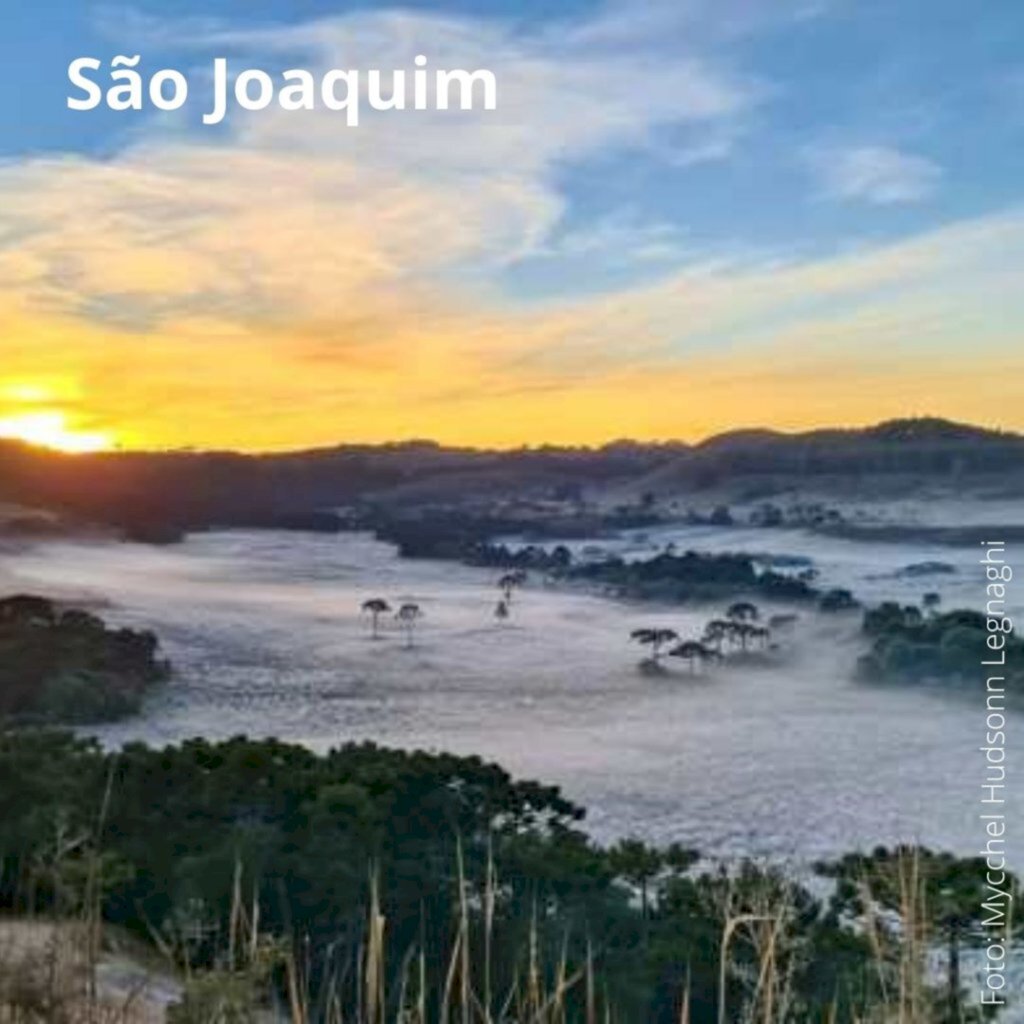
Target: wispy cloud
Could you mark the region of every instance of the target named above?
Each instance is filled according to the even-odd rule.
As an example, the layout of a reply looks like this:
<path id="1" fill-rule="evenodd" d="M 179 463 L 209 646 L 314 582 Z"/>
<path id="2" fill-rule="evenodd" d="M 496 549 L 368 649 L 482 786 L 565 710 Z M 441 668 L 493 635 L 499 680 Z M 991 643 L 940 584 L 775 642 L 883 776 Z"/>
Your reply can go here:
<path id="1" fill-rule="evenodd" d="M 588 41 L 582 24 L 573 25 L 557 43 L 545 30 L 530 34 L 503 22 L 375 10 L 290 26 L 240 30 L 206 21 L 181 26 L 147 20 L 132 28 L 157 40 L 186 42 L 199 53 L 228 52 L 239 66 L 264 63 L 274 53 L 316 70 L 350 65 L 355 53 L 362 67 L 410 67 L 416 53 L 427 52 L 434 66 L 491 67 L 502 85 L 499 112 L 389 112 L 367 117 L 358 130 L 346 130 L 333 112 L 267 112 L 235 116 L 225 137 L 197 128 L 190 133 L 157 119 L 111 159 L 30 159 L 0 168 L 0 234 L 15 240 L 0 256 L 0 287 L 15 280 L 21 297 L 116 321 L 118 305 L 132 324 L 188 314 L 322 319 L 354 308 L 408 306 L 455 286 L 461 293 L 488 273 L 531 254 L 546 252 L 565 205 L 557 178 L 567 164 L 618 149 L 642 146 L 663 126 L 703 141 L 708 132 L 723 129 L 757 102 L 756 90 L 741 76 L 696 53 L 681 53 L 653 73 L 649 40 L 613 47 Z"/>
<path id="2" fill-rule="evenodd" d="M 787 411 L 790 426 L 831 407 L 852 418 L 885 372 L 911 375 L 922 345 L 942 355 L 928 377 L 948 400 L 966 366 L 957 344 L 969 331 L 974 353 L 1008 339 L 996 292 L 1024 262 L 1024 217 L 1019 209 L 839 255 L 784 260 L 755 246 L 697 244 L 686 228 L 637 204 L 583 216 L 569 204 L 563 177 L 573 165 L 637 149 L 677 167 L 729 157 L 773 87 L 726 55 L 731 38 L 820 14 L 816 5 L 732 0 L 701 20 L 702 32 L 666 35 L 666 20 L 710 11 L 709 0 L 676 4 L 663 0 L 626 17 L 623 8 L 530 30 L 502 21 L 395 11 L 362 11 L 298 25 L 241 30 L 216 22 L 134 24 L 131 31 L 194 48 L 197 64 L 218 50 L 240 66 L 284 59 L 316 69 L 351 65 L 406 68 L 420 51 L 436 66 L 492 67 L 502 90 L 497 114 L 416 112 L 371 116 L 349 131 L 329 112 L 262 113 L 233 118 L 225 134 L 152 123 L 112 157 L 27 158 L 0 166 L 0 377 L 74 379 L 79 403 L 100 427 L 148 442 L 281 447 L 347 437 L 368 439 L 427 434 L 461 441 L 599 440 L 615 434 L 690 435 Z M 879 146 L 811 150 L 806 157 L 828 197 L 883 205 L 924 200 L 938 187 L 942 170 L 923 157 Z M 553 288 L 531 301 L 509 291 L 509 265 L 528 262 L 553 278 L 571 262 L 576 276 L 603 282 L 583 295 Z M 991 400 L 992 415 L 1010 407 L 1008 376 L 939 411 L 969 413 Z M 642 267 L 647 283 L 625 286 L 611 270 Z"/>
<path id="3" fill-rule="evenodd" d="M 536 255 L 540 257 L 607 263 L 612 266 L 627 266 L 639 264 L 679 264 L 689 256 L 684 232 L 674 223 L 643 218 L 634 209 L 618 209 L 580 227 L 568 230 L 553 238 L 547 248 Z"/>
<path id="4" fill-rule="evenodd" d="M 864 145 L 845 148 L 811 148 L 805 151 L 805 159 L 818 178 L 821 194 L 830 199 L 865 202 L 878 205 L 885 205 L 922 202 L 932 197 L 936 192 L 943 176 L 943 169 L 930 159 L 887 146 Z"/>

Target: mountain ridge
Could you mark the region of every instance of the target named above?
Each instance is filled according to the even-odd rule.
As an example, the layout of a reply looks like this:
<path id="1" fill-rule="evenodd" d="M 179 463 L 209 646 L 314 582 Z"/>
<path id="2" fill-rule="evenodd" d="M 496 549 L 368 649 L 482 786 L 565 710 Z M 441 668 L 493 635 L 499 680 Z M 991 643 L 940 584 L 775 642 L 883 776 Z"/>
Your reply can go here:
<path id="1" fill-rule="evenodd" d="M 555 453 L 604 453 L 618 451 L 661 449 L 700 450 L 735 441 L 776 440 L 828 440 L 874 438 L 897 441 L 1009 439 L 1024 441 L 1024 434 L 1013 430 L 982 426 L 935 416 L 893 418 L 863 427 L 831 426 L 794 430 L 755 426 L 732 428 L 691 442 L 678 438 L 642 440 L 625 436 L 598 445 L 542 444 L 501 448 L 443 443 L 427 437 L 379 442 L 339 442 L 291 449 L 260 451 L 220 448 L 111 449 L 97 452 L 65 453 L 12 438 L 0 438 L 0 451 L 29 450 L 84 460 L 93 459 L 159 457 L 232 457 L 263 460 L 324 456 L 340 453 L 376 453 L 415 454 L 446 453 L 468 455 L 503 455 Z"/>
<path id="2" fill-rule="evenodd" d="M 695 444 L 616 441 L 599 448 L 545 446 L 504 451 L 449 447 L 421 441 L 375 445 L 347 445 L 294 452 L 251 455 L 224 451 L 119 452 L 67 455 L 15 443 L 0 444 L 0 502 L 51 510 L 70 520 L 110 524 L 131 534 L 157 537 L 217 526 L 277 526 L 314 529 L 338 527 L 338 508 L 407 510 L 440 506 L 473 508 L 475 513 L 528 502 L 640 504 L 648 498 L 706 495 L 724 487 L 737 493 L 811 487 L 855 492 L 880 479 L 891 494 L 901 481 L 955 481 L 998 475 L 1024 494 L 1024 436 L 933 417 L 894 419 L 865 428 L 825 428 L 795 433 L 763 429 L 741 429 L 720 434 Z"/>

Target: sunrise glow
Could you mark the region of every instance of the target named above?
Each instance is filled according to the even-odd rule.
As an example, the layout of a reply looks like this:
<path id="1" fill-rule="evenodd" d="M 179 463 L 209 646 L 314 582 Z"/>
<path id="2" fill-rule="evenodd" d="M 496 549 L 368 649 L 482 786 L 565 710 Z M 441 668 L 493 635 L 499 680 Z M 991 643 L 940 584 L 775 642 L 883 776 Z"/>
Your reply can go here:
<path id="1" fill-rule="evenodd" d="M 308 17 L 274 0 L 281 22 L 260 30 L 227 17 L 212 35 L 171 17 L 160 37 L 192 36 L 191 63 L 203 69 L 230 49 L 232 68 L 270 69 L 283 51 L 318 82 L 337 68 L 411 68 L 419 53 L 439 67 L 491 68 L 499 82 L 497 109 L 447 110 L 422 109 L 361 110 L 357 127 L 321 102 L 283 110 L 276 91 L 266 109 L 232 110 L 217 127 L 202 123 L 214 91 L 198 77 L 182 110 L 160 109 L 145 96 L 129 122 L 122 112 L 46 108 L 10 127 L 0 168 L 0 433 L 69 451 L 196 448 L 271 451 L 420 438 L 481 447 L 699 439 L 742 426 L 797 430 L 923 414 L 1006 428 L 1022 428 L 1024 208 L 997 89 L 980 83 L 1020 77 L 978 58 L 979 108 L 960 124 L 902 134 L 874 101 L 851 111 L 851 97 L 874 97 L 875 38 L 907 53 L 906 92 L 883 105 L 897 112 L 944 100 L 920 66 L 914 18 L 892 39 L 866 4 L 724 2 L 746 26 L 741 32 L 716 4 L 655 0 L 652 9 L 699 8 L 709 24 L 730 23 L 698 38 L 687 15 L 620 19 L 608 11 L 627 4 L 585 2 L 564 18 L 482 17 L 416 4 L 417 14 L 374 3 Z M 802 55 L 853 44 L 864 51 L 777 67 L 752 39 L 799 31 Z M 951 4 L 947 63 L 973 33 L 973 11 Z M 80 53 L 90 53 L 91 4 L 71 4 Z M 181 54 L 150 41 L 145 72 L 174 67 Z M 40 65 L 63 71 L 63 49 Z"/>
<path id="2" fill-rule="evenodd" d="M 65 413 L 53 410 L 28 412 L 0 418 L 0 438 L 20 441 L 69 453 L 81 453 L 107 450 L 114 447 L 114 438 L 107 432 L 78 430 L 71 426 Z"/>

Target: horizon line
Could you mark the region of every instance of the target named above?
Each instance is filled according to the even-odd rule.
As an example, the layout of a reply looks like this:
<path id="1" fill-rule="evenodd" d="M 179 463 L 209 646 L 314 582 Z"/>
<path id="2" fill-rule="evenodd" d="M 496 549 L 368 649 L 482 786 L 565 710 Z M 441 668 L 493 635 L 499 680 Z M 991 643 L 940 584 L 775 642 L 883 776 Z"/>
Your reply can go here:
<path id="1" fill-rule="evenodd" d="M 795 439 L 819 434 L 858 433 L 866 434 L 889 426 L 918 424 L 951 427 L 1014 439 L 1024 439 L 1024 435 L 1018 429 L 985 425 L 933 415 L 919 415 L 888 418 L 861 425 L 826 425 L 801 429 L 788 429 L 761 425 L 739 426 L 709 434 L 693 442 L 676 437 L 642 440 L 628 436 L 616 437 L 599 444 L 544 442 L 502 446 L 483 446 L 444 442 L 428 437 L 397 438 L 384 441 L 337 441 L 300 447 L 273 449 L 252 449 L 225 447 L 197 447 L 193 446 L 158 448 L 114 446 L 102 450 L 70 451 L 13 437 L 0 437 L 0 447 L 23 449 L 36 453 L 78 459 L 115 456 L 221 455 L 248 458 L 299 456 L 350 450 L 375 450 L 419 447 L 478 454 L 504 454 L 551 451 L 578 452 L 599 452 L 616 447 L 699 449 L 715 441 L 746 434 Z"/>

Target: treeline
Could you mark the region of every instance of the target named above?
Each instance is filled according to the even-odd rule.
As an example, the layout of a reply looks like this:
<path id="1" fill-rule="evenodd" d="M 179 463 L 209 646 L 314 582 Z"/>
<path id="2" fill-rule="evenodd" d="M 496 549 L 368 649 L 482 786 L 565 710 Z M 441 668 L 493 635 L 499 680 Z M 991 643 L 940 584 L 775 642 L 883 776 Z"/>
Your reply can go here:
<path id="1" fill-rule="evenodd" d="M 271 740 L 193 741 L 159 750 L 133 744 L 114 754 L 64 734 L 25 732 L 0 735 L 0 906 L 13 913 L 73 915 L 94 899 L 107 920 L 124 925 L 188 961 L 192 977 L 224 978 L 223 992 L 236 990 L 242 916 L 290 966 L 288 977 L 271 969 L 265 984 L 304 990 L 302 1020 L 355 1019 L 443 1020 L 460 1000 L 469 1019 L 497 1019 L 508 992 L 528 1009 L 541 992 L 557 992 L 558 1013 L 529 1012 L 501 1019 L 581 1022 L 607 1018 L 649 1024 L 711 1024 L 727 1006 L 729 1018 L 780 1020 L 867 1020 L 900 985 L 906 966 L 898 907 L 886 905 L 888 888 L 878 888 L 879 910 L 852 903 L 843 884 L 826 900 L 771 868 L 747 863 L 728 870 L 700 867 L 695 852 L 626 840 L 607 850 L 595 845 L 580 828 L 584 812 L 553 787 L 518 780 L 478 759 L 350 745 L 323 755 Z M 976 913 L 984 875 L 977 862 L 957 862 L 957 885 L 951 889 L 948 861 L 914 850 L 907 860 L 919 880 L 941 884 L 960 915 Z M 858 860 L 856 893 L 862 898 L 875 865 L 886 879 L 898 862 L 872 856 Z M 848 870 L 841 861 L 819 869 L 843 880 Z M 928 922 L 915 918 L 913 942 L 923 943 Z M 380 1016 L 365 1014 L 367 997 L 380 1002 Z M 920 999 L 934 997 L 922 969 Z M 404 1017 L 405 999 L 420 1010 Z"/>
<path id="2" fill-rule="evenodd" d="M 22 594 L 0 599 L 0 722 L 79 723 L 103 721 L 123 717 L 137 711 L 145 690 L 168 675 L 169 664 L 158 657 L 159 644 L 154 633 L 123 628 L 111 630 L 99 617 L 78 608 L 62 607 L 47 598 Z"/>
<path id="3" fill-rule="evenodd" d="M 627 559 L 617 556 L 579 561 L 565 544 L 530 544 L 511 546 L 486 540 L 489 528 L 482 523 L 470 540 L 463 533 L 458 515 L 449 523 L 437 523 L 437 531 L 416 529 L 412 535 L 423 540 L 422 547 L 409 546 L 408 539 L 399 549 L 404 556 L 413 551 L 429 551 L 432 557 L 456 558 L 470 565 L 509 570 L 537 571 L 556 578 L 603 585 L 623 597 L 674 602 L 727 600 L 744 594 L 785 603 L 814 603 L 824 612 L 850 611 L 861 607 L 852 592 L 844 588 L 821 589 L 813 585 L 818 573 L 806 565 L 789 574 L 762 567 L 755 556 L 742 553 L 712 553 L 666 550 L 647 559 Z"/>
<path id="4" fill-rule="evenodd" d="M 765 599 L 789 602 L 820 602 L 828 610 L 840 610 L 833 605 L 840 603 L 832 591 L 822 593 L 812 583 L 813 573 L 783 574 L 770 569 L 759 569 L 754 556 L 738 553 L 704 553 L 689 551 L 681 554 L 664 552 L 645 560 L 627 560 L 617 557 L 573 566 L 569 572 L 571 578 L 601 584 L 613 588 L 623 596 L 671 601 L 716 600 L 742 594 L 756 595 Z"/>
<path id="5" fill-rule="evenodd" d="M 948 475 L 1015 470 L 1024 465 L 1024 438 L 1016 434 L 987 430 L 938 418 L 926 417 L 893 420 L 863 429 L 821 429 L 798 434 L 787 434 L 766 430 L 738 431 L 712 438 L 695 447 L 685 462 L 684 472 L 691 477 L 702 477 L 707 480 L 739 475 L 763 476 L 769 474 L 804 476 L 915 473 Z"/>
<path id="6" fill-rule="evenodd" d="M 250 455 L 231 452 L 119 452 L 67 455 L 0 439 L 0 500 L 52 510 L 72 521 L 109 525 L 136 539 L 170 542 L 187 532 L 217 527 L 255 527 L 333 530 L 349 523 L 332 510 L 344 507 L 426 508 L 433 503 L 454 504 L 475 496 L 488 501 L 500 496 L 577 494 L 585 487 L 642 474 L 660 465 L 675 446 L 613 444 L 601 449 L 540 448 L 506 452 L 443 447 L 424 441 L 378 445 L 350 445 L 280 454 Z"/>
<path id="7" fill-rule="evenodd" d="M 998 656 L 986 643 L 989 635 L 985 613 L 967 609 L 958 609 L 944 613 L 894 602 L 887 602 L 864 613 L 862 633 L 871 640 L 871 649 L 858 660 L 858 673 L 864 680 L 907 682 L 932 681 L 975 682 L 984 671 L 982 663 Z M 1006 672 L 994 669 L 989 674 L 1007 675 L 1007 691 L 1024 695 L 1024 641 L 1012 631 L 998 634 L 1004 641 Z"/>
<path id="8" fill-rule="evenodd" d="M 345 524 L 332 510 L 359 505 L 397 510 L 468 503 L 488 507 L 536 498 L 572 506 L 591 488 L 635 486 L 638 498 L 712 486 L 743 477 L 832 476 L 907 473 L 947 476 L 983 472 L 1011 472 L 1024 467 L 1024 438 L 935 419 L 896 420 L 863 430 L 824 430 L 790 435 L 769 431 L 740 431 L 716 436 L 698 445 L 619 442 L 595 449 L 547 447 L 502 451 L 447 448 L 425 441 L 380 445 L 351 445 L 281 454 L 247 455 L 230 452 L 115 452 L 69 456 L 0 440 L 0 501 L 46 508 L 77 521 L 107 524 L 141 540 L 170 541 L 189 531 L 218 527 L 291 527 L 305 529 L 335 529 Z M 638 506 L 621 509 L 622 525 L 642 525 L 651 510 Z"/>
<path id="9" fill-rule="evenodd" d="M 401 557 L 457 560 L 473 565 L 500 568 L 528 568 L 543 570 L 565 568 L 572 559 L 562 540 L 614 536 L 616 531 L 649 527 L 663 522 L 661 517 L 640 507 L 616 509 L 601 513 L 549 513 L 542 518 L 498 512 L 465 511 L 450 507 L 400 512 L 380 507 L 360 511 L 359 521 L 364 528 L 372 529 L 378 539 L 395 544 Z M 532 538 L 530 543 L 511 547 L 493 539 L 502 536 L 522 536 Z M 555 548 L 549 552 L 546 546 L 552 542 Z"/>

